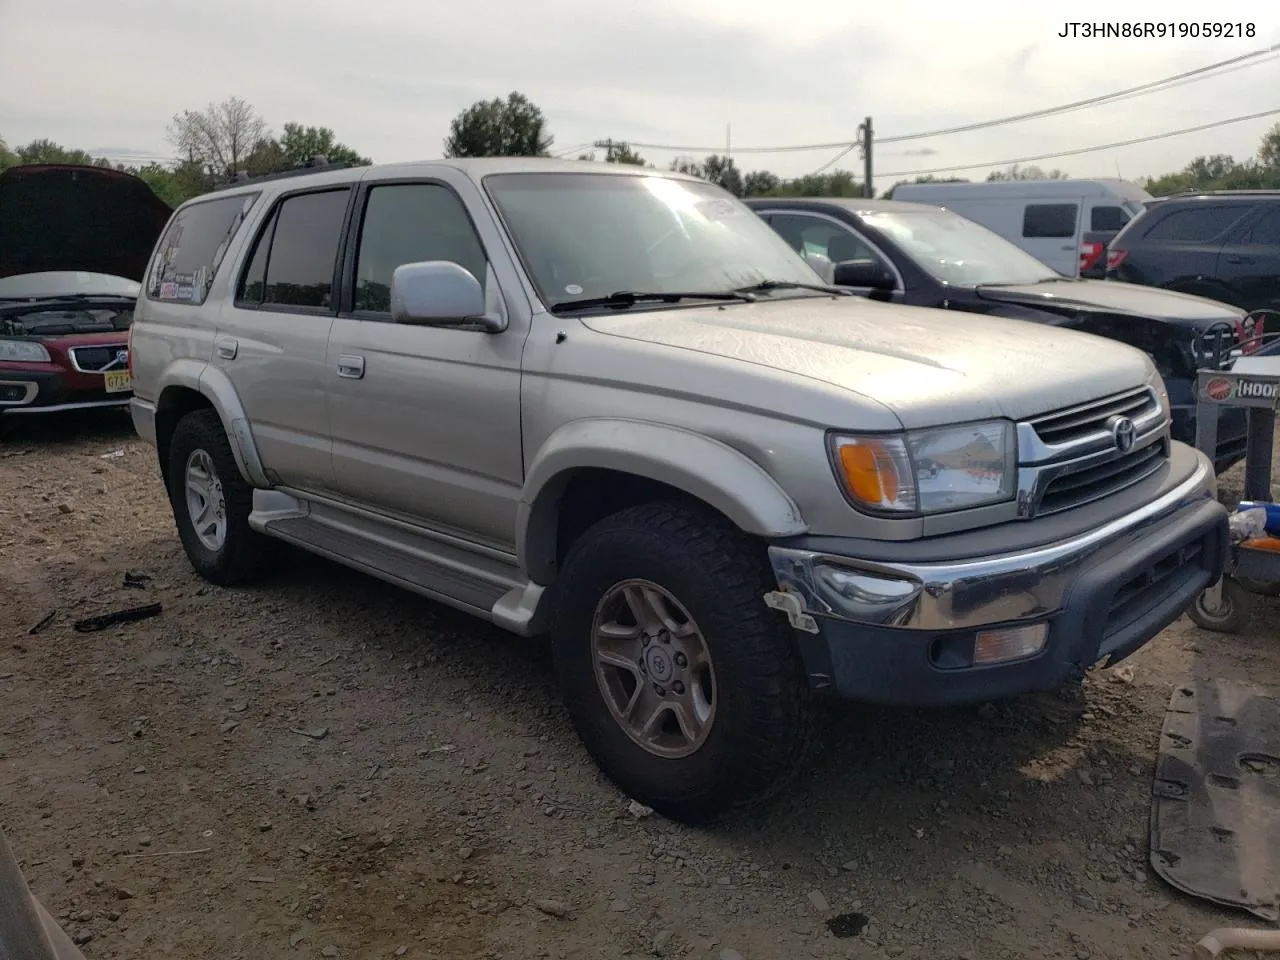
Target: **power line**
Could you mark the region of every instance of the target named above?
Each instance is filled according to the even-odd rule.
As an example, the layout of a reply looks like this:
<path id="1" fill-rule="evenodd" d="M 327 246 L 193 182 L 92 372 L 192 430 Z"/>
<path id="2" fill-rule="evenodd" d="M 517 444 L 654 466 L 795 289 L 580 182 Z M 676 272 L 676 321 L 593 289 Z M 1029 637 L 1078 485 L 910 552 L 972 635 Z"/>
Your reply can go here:
<path id="1" fill-rule="evenodd" d="M 1106 94 L 1025 113 L 947 128 L 888 137 L 878 138 L 878 143 L 895 143 L 953 134 L 1046 117 L 1128 99 L 1215 77 L 1277 59 L 1280 43 L 1158 80 Z M 830 142 L 775 146 L 734 147 L 734 153 L 779 153 L 845 149 L 857 146 L 856 141 L 844 140 Z M 718 146 L 698 146 L 649 143 L 627 140 L 630 146 L 643 149 L 696 153 L 718 153 L 722 148 Z"/>
<path id="2" fill-rule="evenodd" d="M 1120 141 L 1060 152 L 1002 160 L 927 169 L 878 173 L 877 178 L 918 176 L 949 172 L 1007 166 L 1073 156 L 1150 142 L 1202 131 L 1241 122 L 1269 117 L 1280 113 L 1280 107 L 1268 111 L 1225 119 L 1192 127 Z"/>

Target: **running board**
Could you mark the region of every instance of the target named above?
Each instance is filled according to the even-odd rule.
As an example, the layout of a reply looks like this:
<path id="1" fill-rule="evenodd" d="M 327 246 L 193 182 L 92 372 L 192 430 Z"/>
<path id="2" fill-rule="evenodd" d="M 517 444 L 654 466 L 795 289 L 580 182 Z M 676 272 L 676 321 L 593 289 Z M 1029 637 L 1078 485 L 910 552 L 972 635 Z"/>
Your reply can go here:
<path id="1" fill-rule="evenodd" d="M 304 499 L 276 490 L 255 490 L 250 525 L 254 530 L 489 621 L 520 636 L 535 636 L 545 631 L 542 608 L 543 588 L 521 577 L 516 565 L 490 554 L 471 551 L 456 542 L 446 542 L 409 525 L 331 503 Z"/>

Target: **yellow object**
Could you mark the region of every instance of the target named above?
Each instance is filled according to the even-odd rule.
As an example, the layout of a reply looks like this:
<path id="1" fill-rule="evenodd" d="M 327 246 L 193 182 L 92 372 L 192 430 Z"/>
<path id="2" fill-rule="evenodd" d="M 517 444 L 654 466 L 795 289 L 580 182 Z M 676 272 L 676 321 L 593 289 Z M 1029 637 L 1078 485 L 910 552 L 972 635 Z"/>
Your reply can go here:
<path id="1" fill-rule="evenodd" d="M 1241 546 L 1251 549 L 1266 551 L 1280 552 L 1280 538 L 1273 536 L 1264 536 L 1266 537 L 1254 538 L 1242 542 Z"/>

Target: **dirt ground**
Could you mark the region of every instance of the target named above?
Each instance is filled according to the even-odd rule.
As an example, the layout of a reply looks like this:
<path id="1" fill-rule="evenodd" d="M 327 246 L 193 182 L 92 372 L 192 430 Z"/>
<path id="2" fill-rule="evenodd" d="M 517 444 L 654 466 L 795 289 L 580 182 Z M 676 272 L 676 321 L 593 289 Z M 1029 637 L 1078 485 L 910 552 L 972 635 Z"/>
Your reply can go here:
<path id="1" fill-rule="evenodd" d="M 1161 720 L 1173 685 L 1199 673 L 1280 685 L 1280 601 L 1258 599 L 1251 629 L 1238 639 L 1205 633 L 1182 619 L 1119 670 L 1087 681 L 1084 704 L 1056 695 L 973 709 L 920 713 L 833 705 L 824 711 L 821 754 L 782 804 L 705 832 L 628 812 L 628 800 L 601 778 L 575 738 L 558 703 L 545 649 L 327 563 L 292 553 L 269 585 L 230 592 L 196 579 L 179 547 L 152 451 L 116 416 L 29 427 L 0 443 L 0 821 L 34 890 L 93 960 L 112 958 L 614 958 L 652 956 L 711 958 L 1097 958 L 1190 956 L 1190 945 L 1212 926 L 1250 921 L 1177 895 L 1145 869 L 1150 783 Z M 161 616 L 95 633 L 74 632 L 75 618 L 158 600 Z M 126 588 L 129 572 L 151 579 Z"/>

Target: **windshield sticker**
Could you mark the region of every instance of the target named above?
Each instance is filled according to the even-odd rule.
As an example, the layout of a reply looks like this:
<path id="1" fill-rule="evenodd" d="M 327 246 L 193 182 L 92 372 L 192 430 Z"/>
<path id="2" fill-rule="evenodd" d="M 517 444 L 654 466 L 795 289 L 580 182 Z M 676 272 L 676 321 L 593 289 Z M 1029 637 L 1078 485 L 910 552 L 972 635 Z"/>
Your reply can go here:
<path id="1" fill-rule="evenodd" d="M 567 294 L 576 296 L 584 292 L 582 286 L 575 284 L 568 284 L 564 289 Z"/>
<path id="2" fill-rule="evenodd" d="M 192 290 L 190 298 L 193 303 L 201 303 L 206 287 L 206 268 L 202 266 L 195 271 Z"/>
<path id="3" fill-rule="evenodd" d="M 175 283 L 166 281 L 160 284 L 159 289 L 158 298 L 162 300 L 169 300 L 176 299 L 177 287 Z"/>
<path id="4" fill-rule="evenodd" d="M 714 221 L 727 219 L 740 215 L 741 211 L 738 205 L 728 200 L 720 199 L 698 202 L 695 207 L 705 219 Z"/>

